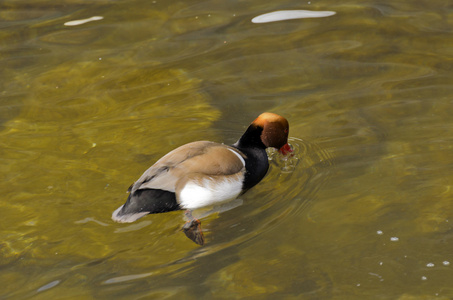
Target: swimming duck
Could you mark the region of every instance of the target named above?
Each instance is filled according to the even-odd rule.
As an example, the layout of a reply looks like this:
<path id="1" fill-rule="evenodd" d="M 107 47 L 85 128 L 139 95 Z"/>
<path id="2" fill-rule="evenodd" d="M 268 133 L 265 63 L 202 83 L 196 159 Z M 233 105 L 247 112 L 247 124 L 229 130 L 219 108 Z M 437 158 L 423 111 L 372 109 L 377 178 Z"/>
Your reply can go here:
<path id="1" fill-rule="evenodd" d="M 277 148 L 283 155 L 292 151 L 287 142 L 289 127 L 288 121 L 283 117 L 274 113 L 264 112 L 255 119 L 236 143 L 230 146 L 208 141 L 198 141 L 186 144 L 175 149 L 164 156 L 147 170 L 143 174 L 129 189 L 129 195 L 125 203 L 113 212 L 112 219 L 117 222 L 124 223 L 132 222 L 148 214 L 161 213 L 176 210 L 184 209 L 189 220 L 182 229 L 189 238 L 199 245 L 204 245 L 204 237 L 201 230 L 200 221 L 192 217 L 191 210 L 218 204 L 234 199 L 260 182 L 267 173 L 269 166 L 266 148 L 271 147 Z"/>

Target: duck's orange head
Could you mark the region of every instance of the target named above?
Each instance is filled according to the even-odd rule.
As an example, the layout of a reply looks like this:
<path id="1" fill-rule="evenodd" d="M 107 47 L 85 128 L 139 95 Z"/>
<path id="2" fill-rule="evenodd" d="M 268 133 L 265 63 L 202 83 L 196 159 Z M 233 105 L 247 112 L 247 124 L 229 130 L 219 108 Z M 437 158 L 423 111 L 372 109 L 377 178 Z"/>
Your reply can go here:
<path id="1" fill-rule="evenodd" d="M 266 147 L 273 147 L 278 149 L 282 154 L 286 154 L 293 151 L 292 150 L 288 143 L 289 124 L 287 120 L 283 117 L 277 114 L 266 112 L 258 116 L 258 118 L 251 123 L 256 126 L 263 128 L 261 135 L 261 140 Z"/>

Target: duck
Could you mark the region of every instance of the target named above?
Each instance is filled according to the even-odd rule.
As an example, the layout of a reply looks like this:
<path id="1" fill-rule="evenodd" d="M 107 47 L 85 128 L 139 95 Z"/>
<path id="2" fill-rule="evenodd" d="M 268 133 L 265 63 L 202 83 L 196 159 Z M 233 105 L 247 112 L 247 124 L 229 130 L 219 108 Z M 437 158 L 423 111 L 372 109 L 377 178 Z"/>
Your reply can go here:
<path id="1" fill-rule="evenodd" d="M 181 146 L 173 150 L 158 160 L 142 174 L 140 178 L 131 185 L 128 190 L 129 194 L 126 202 L 113 212 L 112 219 L 120 223 L 128 223 L 133 222 L 148 214 L 163 213 L 178 210 L 185 210 L 185 214 L 188 220 L 182 228 L 187 237 L 200 246 L 205 243 L 200 221 L 192 216 L 192 211 L 200 208 L 218 205 L 235 199 L 259 183 L 265 176 L 269 168 L 269 164 L 266 149 L 270 147 L 278 149 L 281 154 L 286 155 L 293 151 L 288 143 L 289 123 L 284 117 L 274 113 L 264 112 L 257 117 L 249 126 L 237 142 L 231 145 L 208 141 L 196 141 Z"/>

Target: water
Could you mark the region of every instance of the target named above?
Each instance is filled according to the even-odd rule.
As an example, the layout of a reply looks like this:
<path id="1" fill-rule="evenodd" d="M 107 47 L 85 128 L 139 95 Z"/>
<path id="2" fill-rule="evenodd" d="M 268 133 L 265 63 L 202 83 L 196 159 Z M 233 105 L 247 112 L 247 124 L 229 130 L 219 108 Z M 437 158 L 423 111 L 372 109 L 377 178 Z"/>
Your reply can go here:
<path id="1" fill-rule="evenodd" d="M 452 246 L 452 128 L 453 12 L 450 3 L 439 1 L 405 1 L 307 2 L 281 1 L 277 3 L 204 1 L 69 1 L 2 2 L 0 10 L 0 77 L 0 211 L 0 263 L 1 299 L 242 299 L 448 299 L 453 297 Z M 184 222 L 182 211 L 149 216 L 129 225 L 111 222 L 110 213 L 125 201 L 127 188 L 154 161 L 177 146 L 197 139 L 234 143 L 255 117 L 265 110 L 278 113 L 288 118 L 295 155 L 287 161 L 271 152 L 271 168 L 265 180 L 242 197 L 236 208 L 207 215 L 202 220 L 207 244 L 201 248 L 188 240 L 180 230 Z M 336 15 L 324 18 L 253 24 L 251 19 L 263 13 L 293 9 L 336 11 Z M 104 18 L 75 26 L 64 26 L 66 22 L 96 17 Z"/>

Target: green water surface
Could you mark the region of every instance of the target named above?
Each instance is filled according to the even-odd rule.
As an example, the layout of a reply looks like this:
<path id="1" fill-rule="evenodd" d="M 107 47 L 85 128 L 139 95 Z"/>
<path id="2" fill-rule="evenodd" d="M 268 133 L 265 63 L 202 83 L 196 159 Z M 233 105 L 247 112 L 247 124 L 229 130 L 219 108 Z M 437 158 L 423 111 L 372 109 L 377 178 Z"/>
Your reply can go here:
<path id="1" fill-rule="evenodd" d="M 453 299 L 453 5 L 447 1 L 271 1 L 164 1 L 8 0 L 0 2 L 0 239 L 0 299 Z M 240 206 L 202 218 L 207 244 L 201 248 L 186 238 L 180 229 L 184 222 L 182 211 L 147 216 L 132 224 L 117 224 L 110 219 L 111 213 L 127 199 L 126 189 L 158 158 L 178 146 L 194 140 L 210 140 L 234 144 L 250 122 L 264 110 L 278 113 L 288 118 L 294 154 L 288 161 L 271 152 L 271 167 L 265 180 L 239 199 Z M 334 17 L 253 24 L 251 18 L 267 12 L 295 9 L 336 11 Z M 104 18 L 76 26 L 63 25 L 67 22 L 95 16 Z"/>

